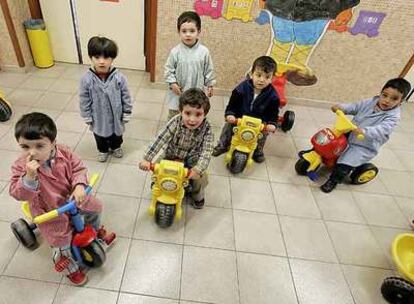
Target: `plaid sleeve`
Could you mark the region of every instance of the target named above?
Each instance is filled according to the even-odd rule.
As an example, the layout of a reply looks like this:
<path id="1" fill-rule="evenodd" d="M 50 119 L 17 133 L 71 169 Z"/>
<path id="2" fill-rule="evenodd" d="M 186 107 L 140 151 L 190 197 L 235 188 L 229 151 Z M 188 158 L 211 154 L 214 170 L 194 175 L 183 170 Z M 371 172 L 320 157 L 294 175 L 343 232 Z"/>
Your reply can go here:
<path id="1" fill-rule="evenodd" d="M 151 162 L 158 153 L 171 139 L 177 127 L 177 124 L 178 120 L 176 119 L 171 119 L 164 128 L 160 131 L 155 139 L 146 150 L 144 154 L 144 160 Z M 177 118 L 179 117 L 181 116 L 177 116 Z"/>
<path id="2" fill-rule="evenodd" d="M 203 142 L 199 159 L 198 159 L 197 163 L 192 169 L 201 175 L 207 170 L 212 154 L 213 148 L 214 136 L 210 126 L 208 126 L 208 127 L 205 134 L 204 135 Z"/>

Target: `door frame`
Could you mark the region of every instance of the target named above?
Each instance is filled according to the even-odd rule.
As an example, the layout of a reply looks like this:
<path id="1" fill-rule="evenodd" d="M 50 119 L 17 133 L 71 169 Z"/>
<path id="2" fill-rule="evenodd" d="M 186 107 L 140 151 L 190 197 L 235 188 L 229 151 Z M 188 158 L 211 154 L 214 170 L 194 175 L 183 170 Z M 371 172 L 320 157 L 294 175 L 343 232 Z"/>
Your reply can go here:
<path id="1" fill-rule="evenodd" d="M 414 54 L 413 54 L 410 59 L 405 66 L 399 76 L 401 77 L 405 77 L 408 72 L 411 68 L 413 65 L 414 67 Z"/>
<path id="2" fill-rule="evenodd" d="M 145 0 L 145 25 L 144 50 L 144 54 L 146 58 L 146 71 L 150 73 L 150 81 L 155 82 L 156 53 L 156 45 L 157 13 L 157 0 Z"/>

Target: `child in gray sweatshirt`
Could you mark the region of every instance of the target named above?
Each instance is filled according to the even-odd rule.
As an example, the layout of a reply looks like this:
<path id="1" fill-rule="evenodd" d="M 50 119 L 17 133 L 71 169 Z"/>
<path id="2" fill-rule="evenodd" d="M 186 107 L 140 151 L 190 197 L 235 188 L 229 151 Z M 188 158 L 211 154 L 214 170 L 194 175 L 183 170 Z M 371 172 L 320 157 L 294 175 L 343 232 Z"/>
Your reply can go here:
<path id="1" fill-rule="evenodd" d="M 106 162 L 111 151 L 114 157 L 120 158 L 124 155 L 121 147 L 123 140 L 122 135 L 124 131 L 124 125 L 130 120 L 132 113 L 132 103 L 125 76 L 120 73 L 112 64 L 117 55 L 118 49 L 114 41 L 104 37 L 95 36 L 90 39 L 88 43 L 88 54 L 92 62 L 92 66 L 81 79 L 79 92 L 81 116 L 89 126 L 94 135 L 98 151 L 98 161 L 102 162 Z"/>

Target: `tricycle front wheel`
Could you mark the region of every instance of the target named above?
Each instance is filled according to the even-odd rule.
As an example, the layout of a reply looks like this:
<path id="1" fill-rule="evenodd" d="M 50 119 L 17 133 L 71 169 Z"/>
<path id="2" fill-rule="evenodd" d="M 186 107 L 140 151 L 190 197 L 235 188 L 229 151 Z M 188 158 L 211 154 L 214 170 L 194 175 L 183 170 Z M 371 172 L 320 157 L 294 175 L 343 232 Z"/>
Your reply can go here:
<path id="1" fill-rule="evenodd" d="M 88 246 L 80 248 L 81 255 L 82 257 L 82 261 L 87 267 L 96 268 L 101 267 L 105 261 L 106 259 L 106 254 L 103 248 L 99 242 L 100 241 L 94 240 Z"/>
<path id="2" fill-rule="evenodd" d="M 407 281 L 401 278 L 395 277 L 390 277 L 385 279 L 381 287 L 381 292 L 385 300 L 392 304 L 414 304 L 414 285 Z"/>
<path id="3" fill-rule="evenodd" d="M 170 227 L 173 223 L 175 214 L 175 205 L 171 205 L 158 202 L 157 201 L 155 215 L 155 220 L 158 226 L 162 228 L 166 228 Z"/>

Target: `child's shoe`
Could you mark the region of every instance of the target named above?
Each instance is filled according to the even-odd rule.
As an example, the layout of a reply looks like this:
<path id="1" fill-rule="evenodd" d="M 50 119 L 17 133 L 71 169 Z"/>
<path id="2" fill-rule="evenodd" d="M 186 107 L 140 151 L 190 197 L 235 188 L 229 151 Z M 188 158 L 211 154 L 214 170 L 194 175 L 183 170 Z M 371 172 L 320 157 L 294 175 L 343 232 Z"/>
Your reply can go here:
<path id="1" fill-rule="evenodd" d="M 106 162 L 108 160 L 109 154 L 109 153 L 100 152 L 99 151 L 98 156 L 97 158 L 99 162 Z"/>
<path id="2" fill-rule="evenodd" d="M 212 156 L 216 157 L 227 152 L 227 149 L 219 146 L 217 145 L 218 146 L 214 147 L 212 154 Z"/>
<path id="3" fill-rule="evenodd" d="M 82 270 L 78 270 L 68 275 L 67 274 L 67 278 L 71 281 L 71 283 L 77 286 L 81 286 L 85 284 L 87 281 L 87 276 Z"/>
<path id="4" fill-rule="evenodd" d="M 116 149 L 113 151 L 113 156 L 117 158 L 122 158 L 123 156 L 123 151 L 121 147 Z"/>
<path id="5" fill-rule="evenodd" d="M 330 179 L 328 179 L 324 184 L 320 186 L 320 188 L 323 192 L 328 193 L 329 193 L 337 186 L 337 182 L 334 181 Z"/>
<path id="6" fill-rule="evenodd" d="M 265 161 L 265 157 L 263 153 L 257 152 L 258 153 L 254 153 L 252 157 L 253 160 L 257 163 L 261 163 Z"/>
<path id="7" fill-rule="evenodd" d="M 204 198 L 198 201 L 194 200 L 195 199 L 191 200 L 191 205 L 196 209 L 202 209 L 204 205 L 205 201 Z"/>
<path id="8" fill-rule="evenodd" d="M 105 226 L 101 226 L 98 230 L 97 233 L 97 237 L 103 241 L 108 247 L 112 245 L 115 241 L 116 239 L 116 235 L 114 232 L 108 233 L 104 227 Z"/>

